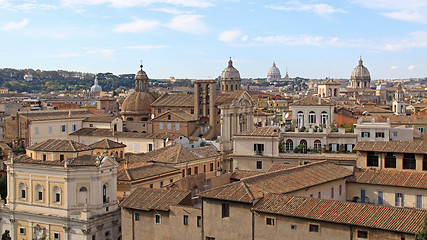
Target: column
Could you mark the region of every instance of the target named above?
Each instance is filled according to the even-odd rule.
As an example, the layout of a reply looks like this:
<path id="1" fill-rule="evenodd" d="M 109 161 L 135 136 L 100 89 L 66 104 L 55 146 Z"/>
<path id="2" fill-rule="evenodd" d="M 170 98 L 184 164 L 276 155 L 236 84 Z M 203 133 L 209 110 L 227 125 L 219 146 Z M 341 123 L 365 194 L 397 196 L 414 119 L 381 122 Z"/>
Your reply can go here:
<path id="1" fill-rule="evenodd" d="M 196 81 L 196 83 L 194 83 L 194 114 L 197 118 L 199 115 L 199 102 L 200 94 L 199 89 L 199 85 Z"/>
<path id="2" fill-rule="evenodd" d="M 217 113 L 215 108 L 216 98 L 216 92 L 215 83 L 211 83 L 207 86 L 209 86 L 209 113 L 210 111 L 209 118 L 209 123 L 212 130 L 211 130 L 216 136 L 216 117 Z"/>

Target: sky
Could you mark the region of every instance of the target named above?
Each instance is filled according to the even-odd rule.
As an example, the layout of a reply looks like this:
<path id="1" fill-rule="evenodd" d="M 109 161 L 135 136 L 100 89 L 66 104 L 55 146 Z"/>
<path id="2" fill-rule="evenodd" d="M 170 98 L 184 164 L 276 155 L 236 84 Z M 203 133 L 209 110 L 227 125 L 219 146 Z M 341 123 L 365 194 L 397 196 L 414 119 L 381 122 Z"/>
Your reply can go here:
<path id="1" fill-rule="evenodd" d="M 30 0 L 0 0 L 0 68 L 5 68 L 78 71 L 91 73 L 110 72 L 116 74 L 137 73 L 141 61 L 149 78 L 176 78 L 209 79 L 218 77 L 231 57 L 242 78 L 266 77 L 268 70 L 274 61 L 284 77 L 287 68 L 290 77 L 323 78 L 350 78 L 353 69 L 361 56 L 373 79 L 397 79 L 427 76 L 427 0 L 342 0 L 338 1 L 316 0 L 309 1 L 215 0 L 52 0 L 48 1 Z"/>

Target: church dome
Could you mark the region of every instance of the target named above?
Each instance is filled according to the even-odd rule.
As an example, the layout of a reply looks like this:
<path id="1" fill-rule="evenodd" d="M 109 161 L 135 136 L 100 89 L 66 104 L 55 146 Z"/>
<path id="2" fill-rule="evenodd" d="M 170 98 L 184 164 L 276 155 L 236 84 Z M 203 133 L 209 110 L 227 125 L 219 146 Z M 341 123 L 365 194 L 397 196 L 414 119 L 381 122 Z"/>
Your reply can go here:
<path id="1" fill-rule="evenodd" d="M 151 104 L 155 101 L 155 97 L 150 92 L 136 91 L 135 91 L 127 97 L 124 101 L 122 106 L 122 110 L 124 114 L 150 114 L 151 110 Z"/>
<path id="2" fill-rule="evenodd" d="M 352 73 L 351 78 L 352 79 L 370 79 L 370 74 L 368 70 L 364 65 L 363 67 L 363 62 L 361 58 L 360 57 L 359 64 L 359 65 L 355 67 Z"/>
<path id="3" fill-rule="evenodd" d="M 228 67 L 223 70 L 221 76 L 221 80 L 240 80 L 240 75 L 239 71 L 235 68 L 234 68 L 232 64 L 232 60 L 230 59 L 228 63 Z"/>
<path id="4" fill-rule="evenodd" d="M 281 75 L 280 71 L 276 66 L 274 62 L 273 61 L 273 65 L 269 70 L 267 76 L 267 81 L 276 81 L 281 80 Z"/>
<path id="5" fill-rule="evenodd" d="M 92 86 L 91 87 L 90 91 L 102 91 L 102 88 L 99 84 L 98 86 L 98 81 L 96 76 L 95 75 L 94 85 Z"/>

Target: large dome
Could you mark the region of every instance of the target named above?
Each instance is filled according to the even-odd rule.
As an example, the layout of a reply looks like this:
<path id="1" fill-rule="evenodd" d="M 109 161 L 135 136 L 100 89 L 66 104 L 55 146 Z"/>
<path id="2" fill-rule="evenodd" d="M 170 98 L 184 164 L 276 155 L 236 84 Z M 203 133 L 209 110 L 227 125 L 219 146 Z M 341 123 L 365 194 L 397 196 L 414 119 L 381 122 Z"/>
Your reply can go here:
<path id="1" fill-rule="evenodd" d="M 368 70 L 364 65 L 363 67 L 363 62 L 361 58 L 359 61 L 359 65 L 355 67 L 352 73 L 351 78 L 354 79 L 370 79 L 370 74 Z"/>
<path id="2" fill-rule="evenodd" d="M 240 75 L 239 71 L 235 68 L 234 68 L 232 64 L 232 60 L 230 59 L 228 63 L 228 67 L 223 70 L 221 76 L 221 80 L 240 80 Z"/>
<path id="3" fill-rule="evenodd" d="M 122 106 L 122 110 L 124 114 L 150 114 L 151 110 L 151 104 L 155 101 L 155 97 L 149 92 L 135 91 L 127 97 L 124 101 Z"/>
<path id="4" fill-rule="evenodd" d="M 281 80 L 281 75 L 280 71 L 276 66 L 274 62 L 273 61 L 273 65 L 269 70 L 267 76 L 267 81 L 277 81 Z"/>
<path id="5" fill-rule="evenodd" d="M 102 91 L 102 88 L 99 84 L 98 86 L 98 81 L 96 76 L 95 75 L 94 85 L 92 86 L 91 87 L 90 91 Z"/>

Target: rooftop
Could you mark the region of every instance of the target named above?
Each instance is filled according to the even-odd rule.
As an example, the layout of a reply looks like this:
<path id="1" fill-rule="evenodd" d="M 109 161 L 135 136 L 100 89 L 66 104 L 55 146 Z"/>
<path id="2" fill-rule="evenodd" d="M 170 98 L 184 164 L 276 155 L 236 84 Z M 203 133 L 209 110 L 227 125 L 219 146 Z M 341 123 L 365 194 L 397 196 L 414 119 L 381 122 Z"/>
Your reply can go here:
<path id="1" fill-rule="evenodd" d="M 134 168 L 122 168 L 118 172 L 117 180 L 122 181 L 132 181 L 144 179 L 169 173 L 177 172 L 180 173 L 180 169 L 171 166 L 151 163 L 146 165 L 141 166 Z"/>
<path id="2" fill-rule="evenodd" d="M 324 99 L 316 96 L 312 96 L 310 97 L 306 97 L 291 104 L 291 105 L 296 106 L 333 106 L 332 102 L 328 101 L 330 100 Z"/>
<path id="3" fill-rule="evenodd" d="M 280 134 L 280 128 L 278 127 L 267 126 L 267 127 L 256 128 L 250 131 L 241 132 L 234 135 L 237 136 L 265 136 L 278 137 Z"/>
<path id="4" fill-rule="evenodd" d="M 91 136 L 121 138 L 138 138 L 159 139 L 174 138 L 173 136 L 177 134 L 165 133 L 148 133 L 126 132 L 114 132 L 110 129 L 92 128 L 82 128 L 78 130 L 70 134 L 70 135 L 77 136 Z"/>
<path id="5" fill-rule="evenodd" d="M 368 152 L 366 151 L 383 152 L 407 153 L 426 154 L 427 154 L 427 142 L 425 141 L 415 141 L 411 142 L 359 142 L 355 145 L 354 150 L 359 151 L 363 151 Z"/>
<path id="6" fill-rule="evenodd" d="M 388 170 L 366 169 L 362 169 L 354 172 L 354 176 L 348 179 L 348 182 L 367 184 L 388 186 L 407 187 L 412 188 L 416 188 L 427 189 L 427 172 L 412 172 L 404 171 Z"/>
<path id="7" fill-rule="evenodd" d="M 103 139 L 88 146 L 91 147 L 93 149 L 109 149 L 122 148 L 126 147 L 126 145 L 115 141 L 109 140 L 111 139 L 104 138 L 106 139 Z"/>
<path id="8" fill-rule="evenodd" d="M 39 143 L 31 146 L 26 149 L 35 151 L 52 152 L 78 152 L 92 150 L 92 148 L 83 144 L 76 142 L 72 140 L 56 139 L 49 139 Z"/>

